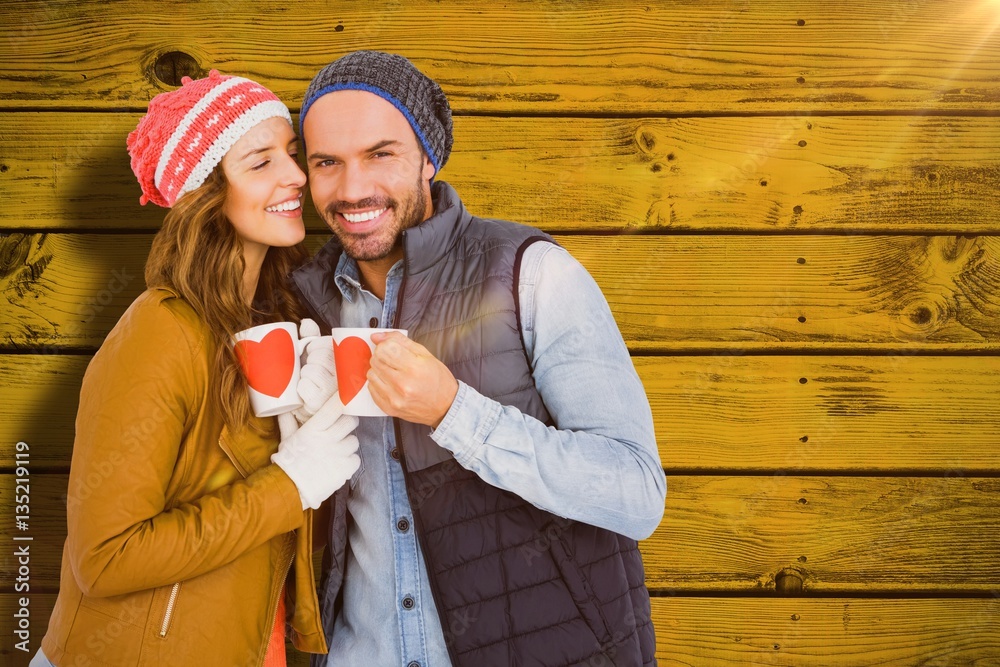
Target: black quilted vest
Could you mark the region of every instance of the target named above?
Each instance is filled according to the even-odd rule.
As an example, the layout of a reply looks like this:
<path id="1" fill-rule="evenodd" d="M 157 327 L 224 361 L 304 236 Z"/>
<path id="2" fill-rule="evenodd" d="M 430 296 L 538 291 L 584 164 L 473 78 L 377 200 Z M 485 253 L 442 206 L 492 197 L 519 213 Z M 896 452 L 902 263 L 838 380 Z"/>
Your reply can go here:
<path id="1" fill-rule="evenodd" d="M 413 517 L 452 662 L 457 666 L 491 667 L 505 665 L 654 665 L 654 633 L 640 555 L 635 541 L 607 530 L 565 519 L 536 508 L 514 494 L 491 486 L 463 467 L 429 437 L 429 427 L 394 420 Z M 534 385 L 522 341 L 516 294 L 521 254 L 532 243 L 552 240 L 531 228 L 509 222 L 476 218 L 466 212 L 453 188 L 439 181 L 434 187 L 435 215 L 404 234 L 405 270 L 394 327 L 408 329 L 410 337 L 425 346 L 460 379 L 483 394 L 551 425 L 552 421 Z M 298 287 L 318 317 L 332 327 L 339 324 L 340 294 L 331 280 L 341 251 L 335 240 L 322 249 L 314 262 L 293 274 Z M 334 518 L 320 595 L 328 636 L 332 631 L 343 567 L 346 532 L 344 487 L 335 497 Z"/>

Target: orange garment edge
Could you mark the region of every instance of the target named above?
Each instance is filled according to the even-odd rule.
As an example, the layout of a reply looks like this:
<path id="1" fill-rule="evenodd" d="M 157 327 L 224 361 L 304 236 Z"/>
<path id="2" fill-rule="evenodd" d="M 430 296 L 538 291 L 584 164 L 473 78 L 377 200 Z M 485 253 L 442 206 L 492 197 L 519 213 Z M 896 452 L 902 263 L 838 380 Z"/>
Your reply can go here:
<path id="1" fill-rule="evenodd" d="M 286 667 L 285 628 L 285 618 L 286 610 L 284 588 L 280 596 L 274 626 L 268 644 L 267 650 L 264 661 L 263 667 Z"/>

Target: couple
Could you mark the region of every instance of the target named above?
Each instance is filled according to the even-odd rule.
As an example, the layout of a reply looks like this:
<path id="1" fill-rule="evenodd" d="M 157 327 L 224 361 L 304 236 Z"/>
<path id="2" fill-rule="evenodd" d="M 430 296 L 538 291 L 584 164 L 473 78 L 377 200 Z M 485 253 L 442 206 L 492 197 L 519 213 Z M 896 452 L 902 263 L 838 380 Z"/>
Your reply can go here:
<path id="1" fill-rule="evenodd" d="M 335 237 L 310 261 L 306 255 L 300 202 L 306 182 L 288 109 L 268 90 L 249 80 L 212 74 L 156 97 L 127 142 L 143 198 L 170 209 L 149 253 L 145 291 L 122 317 L 88 367 L 81 392 L 68 494 L 68 527 L 58 599 L 34 665 L 285 665 L 285 634 L 318 665 L 437 667 L 441 665 L 654 665 L 654 634 L 637 541 L 659 525 L 666 490 L 647 399 L 606 302 L 589 274 L 546 234 L 514 223 L 478 218 L 466 211 L 454 189 L 435 178 L 452 151 L 452 114 L 441 88 L 400 56 L 360 50 L 320 70 L 305 92 L 299 120 L 311 197 Z M 372 396 L 390 418 L 343 416 L 329 354 L 309 348 L 298 388 L 305 406 L 276 420 L 254 417 L 231 341 L 233 333 L 258 323 L 297 320 L 304 336 L 337 326 L 401 327 L 410 335 L 380 334 L 369 375 Z M 312 550 L 325 546 L 320 591 L 316 592 Z"/>

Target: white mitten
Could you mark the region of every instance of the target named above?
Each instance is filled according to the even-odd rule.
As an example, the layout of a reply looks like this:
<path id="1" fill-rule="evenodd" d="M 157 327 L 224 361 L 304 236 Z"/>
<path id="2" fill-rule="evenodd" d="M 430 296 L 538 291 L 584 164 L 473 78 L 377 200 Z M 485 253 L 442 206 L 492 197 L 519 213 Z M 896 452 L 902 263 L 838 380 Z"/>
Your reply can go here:
<path id="1" fill-rule="evenodd" d="M 306 318 L 299 325 L 300 338 L 316 337 L 307 343 L 305 349 L 305 359 L 301 367 L 300 379 L 296 389 L 303 402 L 303 406 L 294 410 L 294 414 L 299 423 L 303 423 L 316 413 L 337 389 L 337 384 L 333 349 L 329 338 L 320 338 L 320 328 L 313 320 Z"/>
<path id="2" fill-rule="evenodd" d="M 321 503 L 347 482 L 360 467 L 359 444 L 357 437 L 352 433 L 358 423 L 357 417 L 343 414 L 343 407 L 338 394 L 333 394 L 315 414 L 294 431 L 294 417 L 289 413 L 279 416 L 279 428 L 283 436 L 277 452 L 271 456 L 271 461 L 283 469 L 297 486 L 304 508 L 318 508 Z"/>

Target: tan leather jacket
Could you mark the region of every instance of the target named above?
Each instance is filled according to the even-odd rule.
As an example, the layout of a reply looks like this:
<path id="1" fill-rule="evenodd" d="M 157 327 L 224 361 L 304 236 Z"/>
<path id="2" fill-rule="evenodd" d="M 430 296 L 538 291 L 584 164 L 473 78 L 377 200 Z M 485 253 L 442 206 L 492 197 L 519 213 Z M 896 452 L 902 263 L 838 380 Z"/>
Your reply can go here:
<path id="1" fill-rule="evenodd" d="M 294 574 L 288 578 L 288 606 L 294 644 L 303 651 L 327 652 L 319 617 L 312 567 L 312 511 L 304 511 L 295 484 L 268 459 L 277 448 L 277 437 L 261 437 L 246 429 L 234 434 L 225 429 L 215 402 L 208 399 L 210 366 L 214 349 L 206 327 L 187 303 L 168 290 L 145 291 L 126 312 L 89 365 L 82 386 L 67 500 L 68 535 L 63 554 L 59 595 L 41 648 L 57 667 L 81 665 L 260 666 L 275 619 L 278 599 L 295 555 Z"/>

